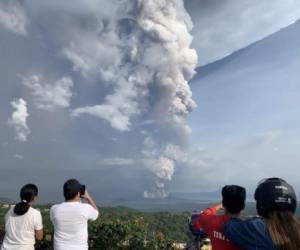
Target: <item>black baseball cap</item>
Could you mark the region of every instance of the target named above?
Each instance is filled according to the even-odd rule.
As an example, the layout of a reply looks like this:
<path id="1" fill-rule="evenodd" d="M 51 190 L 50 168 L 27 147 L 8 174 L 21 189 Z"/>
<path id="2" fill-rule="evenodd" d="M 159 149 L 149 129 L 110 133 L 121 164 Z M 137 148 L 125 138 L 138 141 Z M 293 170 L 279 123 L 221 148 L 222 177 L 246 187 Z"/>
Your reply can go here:
<path id="1" fill-rule="evenodd" d="M 75 196 L 79 193 L 81 194 L 79 195 L 84 195 L 85 191 L 85 185 L 82 185 L 78 180 L 74 179 L 70 179 L 65 182 L 63 187 L 64 195 L 65 199 L 68 200 L 75 198 Z"/>

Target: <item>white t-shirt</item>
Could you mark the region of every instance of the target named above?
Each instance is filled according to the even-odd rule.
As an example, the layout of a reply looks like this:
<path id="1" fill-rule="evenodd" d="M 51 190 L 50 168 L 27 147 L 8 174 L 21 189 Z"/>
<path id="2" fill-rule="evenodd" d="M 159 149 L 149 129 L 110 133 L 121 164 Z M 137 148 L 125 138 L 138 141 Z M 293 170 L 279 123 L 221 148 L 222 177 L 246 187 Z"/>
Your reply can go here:
<path id="1" fill-rule="evenodd" d="M 13 210 L 14 210 L 14 205 L 7 213 L 5 216 L 5 232 L 6 232 L 1 249 L 2 250 L 34 250 L 35 238 L 35 230 L 43 230 L 42 217 L 40 211 L 31 207 L 29 209 L 24 215 L 16 215 Z"/>
<path id="2" fill-rule="evenodd" d="M 50 210 L 50 218 L 54 226 L 54 250 L 88 250 L 88 231 L 87 220 L 96 220 L 98 216 L 98 211 L 91 206 L 91 205 L 78 202 L 64 202 L 57 205 L 52 206 Z"/>

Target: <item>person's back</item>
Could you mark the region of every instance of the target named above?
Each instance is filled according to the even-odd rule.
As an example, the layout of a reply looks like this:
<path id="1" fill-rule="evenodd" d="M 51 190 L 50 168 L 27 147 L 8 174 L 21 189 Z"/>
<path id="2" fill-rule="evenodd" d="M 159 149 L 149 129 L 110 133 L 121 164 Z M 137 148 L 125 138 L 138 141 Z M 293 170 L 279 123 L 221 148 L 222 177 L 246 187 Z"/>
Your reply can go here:
<path id="1" fill-rule="evenodd" d="M 5 216 L 5 236 L 2 245 L 1 250 L 34 250 L 35 239 L 41 240 L 43 236 L 43 230 L 42 219 L 40 211 L 31 207 L 32 203 L 36 200 L 36 198 L 38 191 L 36 186 L 32 184 L 26 184 L 21 190 L 20 194 L 22 201 L 15 206 L 12 206 Z"/>
<path id="2" fill-rule="evenodd" d="M 72 179 L 64 183 L 64 194 L 66 201 L 60 204 L 52 206 L 50 210 L 50 218 L 53 224 L 54 228 L 54 250 L 84 250 L 88 249 L 88 226 L 87 224 L 88 220 L 96 220 L 98 216 L 98 210 L 95 204 L 92 199 L 87 192 L 81 190 L 83 186 L 76 180 Z M 89 204 L 81 203 L 81 196 L 84 196 L 87 200 Z"/>
<path id="3" fill-rule="evenodd" d="M 217 250 L 236 250 L 240 249 L 225 237 L 223 231 L 223 224 L 229 220 L 231 215 L 238 216 L 244 207 L 246 193 L 244 188 L 237 186 L 234 185 L 230 186 L 226 186 L 222 188 L 223 203 L 210 208 L 206 209 L 197 215 L 194 220 L 195 227 L 202 228 L 211 240 L 212 245 L 212 249 Z M 225 214 L 221 215 L 217 215 L 218 210 L 222 208 L 224 206 L 225 210 Z"/>
<path id="4" fill-rule="evenodd" d="M 257 217 L 251 219 L 243 220 L 237 219 L 239 218 L 234 218 L 230 220 L 224 224 L 224 232 L 227 237 L 233 242 L 245 250 L 276 250 L 274 243 L 273 243 L 268 231 L 267 226 L 263 218 Z"/>
<path id="5" fill-rule="evenodd" d="M 98 212 L 92 207 L 88 204 L 84 204 L 79 202 L 64 202 L 58 205 L 54 205 L 51 209 L 51 220 L 53 224 L 55 229 L 54 236 L 54 249 L 70 249 L 71 245 L 73 249 L 88 249 L 87 240 L 88 235 L 87 220 L 95 220 L 98 216 Z"/>
<path id="6" fill-rule="evenodd" d="M 39 211 L 35 209 L 30 207 L 25 215 L 19 216 L 14 213 L 14 205 L 7 213 L 5 217 L 5 228 L 6 232 L 1 250 L 20 249 L 34 249 L 33 247 L 35 243 L 35 230 L 41 230 L 43 226 L 42 225 L 41 215 Z"/>
<path id="7" fill-rule="evenodd" d="M 255 192 L 255 196 L 257 212 L 260 217 L 258 217 L 248 220 L 243 221 L 238 219 L 232 219 L 224 225 L 224 233 L 230 240 L 245 250 L 293 250 L 300 249 L 300 224 L 298 220 L 294 215 L 297 204 L 297 198 L 292 186 L 285 181 L 279 178 L 269 178 L 259 184 Z"/>

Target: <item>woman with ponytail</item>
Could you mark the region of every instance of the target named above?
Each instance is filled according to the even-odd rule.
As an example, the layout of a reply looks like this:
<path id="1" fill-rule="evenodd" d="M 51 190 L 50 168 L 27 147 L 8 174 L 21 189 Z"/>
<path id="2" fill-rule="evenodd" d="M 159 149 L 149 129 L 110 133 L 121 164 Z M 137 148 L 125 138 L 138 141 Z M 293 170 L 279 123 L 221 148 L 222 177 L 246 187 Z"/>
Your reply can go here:
<path id="1" fill-rule="evenodd" d="M 43 232 L 42 217 L 40 212 L 32 207 L 33 203 L 36 201 L 38 193 L 38 188 L 33 184 L 28 184 L 23 186 L 20 192 L 20 197 L 21 201 L 14 206 L 9 210 L 5 216 L 5 235 L 1 249 L 2 250 L 34 250 L 35 239 L 40 240 L 43 238 Z"/>

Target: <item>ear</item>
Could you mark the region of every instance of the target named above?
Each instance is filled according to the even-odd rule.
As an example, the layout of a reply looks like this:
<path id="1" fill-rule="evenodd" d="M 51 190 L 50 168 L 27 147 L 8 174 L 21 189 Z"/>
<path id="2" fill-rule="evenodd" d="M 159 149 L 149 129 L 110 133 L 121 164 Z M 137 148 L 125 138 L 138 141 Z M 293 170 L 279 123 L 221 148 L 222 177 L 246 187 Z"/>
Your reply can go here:
<path id="1" fill-rule="evenodd" d="M 222 205 L 225 210 L 226 210 L 226 205 L 225 207 L 224 203 L 222 199 Z"/>

